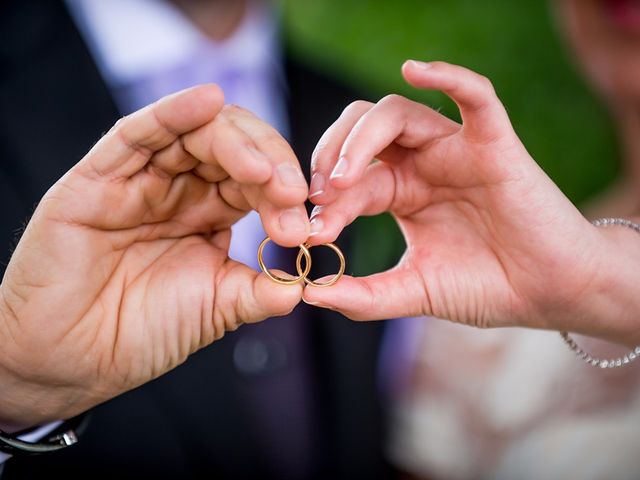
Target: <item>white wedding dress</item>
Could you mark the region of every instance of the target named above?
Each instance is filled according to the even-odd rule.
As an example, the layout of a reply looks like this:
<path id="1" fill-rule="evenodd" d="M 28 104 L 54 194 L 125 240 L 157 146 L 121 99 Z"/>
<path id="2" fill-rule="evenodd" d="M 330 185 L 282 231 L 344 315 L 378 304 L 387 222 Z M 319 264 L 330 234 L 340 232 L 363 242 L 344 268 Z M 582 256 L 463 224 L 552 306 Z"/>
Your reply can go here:
<path id="1" fill-rule="evenodd" d="M 602 370 L 582 363 L 564 344 L 558 333 L 520 329 L 482 330 L 426 318 L 417 356 L 414 360 L 409 383 L 397 394 L 393 410 L 389 455 L 396 465 L 415 476 L 433 479 L 460 480 L 466 479 L 545 480 L 577 478 L 584 479 L 640 479 L 640 361 L 624 368 Z M 627 350 L 598 341 L 575 337 L 598 357 L 618 356 Z"/>

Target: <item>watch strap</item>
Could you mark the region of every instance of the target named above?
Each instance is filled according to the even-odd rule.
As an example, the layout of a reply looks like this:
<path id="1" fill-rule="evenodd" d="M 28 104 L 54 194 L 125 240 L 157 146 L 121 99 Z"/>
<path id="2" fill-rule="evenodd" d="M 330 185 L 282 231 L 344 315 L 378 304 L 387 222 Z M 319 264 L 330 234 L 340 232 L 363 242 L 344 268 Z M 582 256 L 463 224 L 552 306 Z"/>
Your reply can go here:
<path id="1" fill-rule="evenodd" d="M 88 415 L 81 415 L 64 422 L 38 442 L 30 442 L 19 439 L 16 433 L 12 435 L 0 430 L 0 451 L 14 456 L 23 455 L 33 455 L 53 452 L 61 450 L 77 443 L 81 432 L 85 427 L 88 420 Z"/>

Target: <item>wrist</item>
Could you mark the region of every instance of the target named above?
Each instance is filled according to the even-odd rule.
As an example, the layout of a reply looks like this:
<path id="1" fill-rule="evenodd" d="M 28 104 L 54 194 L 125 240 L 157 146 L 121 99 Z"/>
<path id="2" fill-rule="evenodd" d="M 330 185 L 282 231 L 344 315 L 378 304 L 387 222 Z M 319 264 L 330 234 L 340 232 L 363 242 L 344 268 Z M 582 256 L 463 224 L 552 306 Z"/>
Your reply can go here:
<path id="1" fill-rule="evenodd" d="M 26 382 L 9 373 L 0 364 L 0 390 L 2 394 L 0 398 L 0 429 L 6 433 L 11 434 L 34 428 L 68 416 L 65 408 L 60 408 L 60 403 L 57 399 L 55 394 L 51 394 L 50 390 L 43 386 Z"/>
<path id="2" fill-rule="evenodd" d="M 632 347 L 640 344 L 640 233 L 628 227 L 617 225 L 611 225 L 604 227 L 592 227 L 596 246 L 592 253 L 594 261 L 589 262 L 589 287 L 580 298 L 578 312 L 570 322 L 568 330 L 586 334 Z"/>
<path id="3" fill-rule="evenodd" d="M 11 380 L 9 372 L 5 368 L 6 363 L 4 358 L 0 357 L 0 389 L 3 393 L 0 397 L 0 430 L 10 434 L 27 428 L 31 426 L 20 421 L 16 421 L 10 418 L 11 416 L 8 399 L 11 397 L 11 386 L 14 382 Z M 10 331 L 10 324 L 14 319 L 6 302 L 2 287 L 0 284 L 0 331 L 5 332 Z M 6 344 L 7 340 L 0 336 L 0 352 L 7 352 Z"/>
<path id="4" fill-rule="evenodd" d="M 7 303 L 3 286 L 0 284 L 0 393 L 0 430 L 10 434 L 32 428 L 60 418 L 53 413 L 50 415 L 46 412 L 53 403 L 46 400 L 44 389 L 40 386 L 21 377 L 15 366 L 21 363 L 19 359 L 15 357 L 15 352 L 18 351 L 14 334 L 18 320 Z"/>
<path id="5" fill-rule="evenodd" d="M 28 399 L 30 394 L 27 389 L 24 389 L 22 383 L 0 363 L 0 391 L 2 391 L 0 398 L 0 429 L 6 433 L 12 433 L 24 430 L 47 421 L 36 419 L 37 415 L 30 413 L 29 403 Z"/>
<path id="6" fill-rule="evenodd" d="M 0 429 L 8 433 L 12 433 L 61 419 L 76 417 L 105 399 L 104 392 L 92 390 L 86 382 L 77 381 L 73 382 L 67 380 L 67 371 L 54 368 L 61 363 L 51 356 L 56 347 L 49 342 L 40 342 L 28 333 L 21 333 L 21 326 L 29 322 L 12 307 L 4 285 L 0 283 Z"/>
<path id="7" fill-rule="evenodd" d="M 57 389 L 21 378 L 0 364 L 0 407 L 0 430 L 10 434 L 26 430 L 64 418 L 69 418 L 78 413 L 79 409 L 73 407 L 73 403 L 69 401 L 69 396 L 62 395 Z"/>

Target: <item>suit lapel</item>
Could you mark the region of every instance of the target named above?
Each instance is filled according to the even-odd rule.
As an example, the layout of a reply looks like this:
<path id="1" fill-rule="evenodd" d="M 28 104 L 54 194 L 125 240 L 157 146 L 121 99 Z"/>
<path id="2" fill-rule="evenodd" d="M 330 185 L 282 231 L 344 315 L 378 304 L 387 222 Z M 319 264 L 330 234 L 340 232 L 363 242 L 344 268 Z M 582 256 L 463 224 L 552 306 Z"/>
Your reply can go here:
<path id="1" fill-rule="evenodd" d="M 8 207 L 0 215 L 2 239 L 11 237 L 10 231 L 19 228 L 48 188 L 82 157 L 98 139 L 120 116 L 84 44 L 61 1 L 35 0 L 29 2 L 5 1 L 0 12 L 0 149 L 0 184 L 4 184 L 0 198 Z M 8 250 L 2 245 L 2 252 Z"/>
<path id="2" fill-rule="evenodd" d="M 16 174 L 29 177 L 29 182 L 24 182 L 30 200 L 39 198 L 59 177 L 83 156 L 98 138 L 100 133 L 106 131 L 120 116 L 83 42 L 61 2 L 33 1 L 31 11 L 25 14 L 24 8 L 19 8 L 24 18 L 12 21 L 10 11 L 3 14 L 2 23 L 26 26 L 9 33 L 2 24 L 3 42 L 8 43 L 1 60 L 4 72 L 0 89 L 0 99 L 3 107 L 0 113 L 0 128 L 12 134 L 3 139 L 3 149 L 7 145 L 17 156 L 3 158 L 2 163 Z M 22 38 L 28 35 L 35 36 L 29 40 Z M 6 2 L 11 6 L 22 2 Z"/>

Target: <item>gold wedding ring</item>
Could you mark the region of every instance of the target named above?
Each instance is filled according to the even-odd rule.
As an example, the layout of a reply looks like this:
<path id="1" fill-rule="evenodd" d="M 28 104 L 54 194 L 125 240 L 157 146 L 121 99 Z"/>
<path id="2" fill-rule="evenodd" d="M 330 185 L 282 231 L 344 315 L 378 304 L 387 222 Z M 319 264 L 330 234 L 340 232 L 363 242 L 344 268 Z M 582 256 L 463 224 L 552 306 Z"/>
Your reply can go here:
<path id="1" fill-rule="evenodd" d="M 298 269 L 299 276 L 292 279 L 284 279 L 270 272 L 270 271 L 264 262 L 263 255 L 264 249 L 267 243 L 272 240 L 267 236 L 261 243 L 258 249 L 258 261 L 261 269 L 270 279 L 277 283 L 287 285 L 292 285 L 306 278 L 311 269 L 311 258 L 309 250 L 304 243 L 300 245 L 299 244 L 300 252 L 305 258 L 307 262 L 304 271 Z"/>
<path id="2" fill-rule="evenodd" d="M 326 246 L 332 249 L 337 255 L 340 262 L 339 271 L 328 281 L 321 283 L 311 280 L 305 274 L 302 278 L 307 284 L 319 287 L 326 287 L 335 284 L 341 277 L 345 271 L 346 263 L 345 258 L 341 250 L 333 243 L 326 243 L 318 246 Z M 301 249 L 296 259 L 296 267 L 298 272 L 302 272 L 302 266 L 301 266 L 303 255 L 303 250 Z M 311 248 L 310 246 L 305 244 L 307 251 Z M 310 260 L 305 256 L 306 264 Z"/>
<path id="3" fill-rule="evenodd" d="M 299 276 L 291 279 L 286 279 L 273 274 L 265 264 L 263 256 L 266 244 L 271 240 L 270 237 L 266 237 L 261 243 L 258 249 L 258 260 L 260 267 L 270 279 L 279 284 L 290 285 L 303 281 L 310 285 L 321 287 L 326 287 L 335 284 L 341 277 L 345 271 L 346 263 L 345 258 L 341 250 L 333 243 L 326 243 L 321 245 L 331 248 L 337 255 L 340 262 L 339 271 L 331 279 L 326 282 L 320 283 L 309 279 L 308 275 L 311 269 L 312 261 L 310 253 L 310 246 L 305 243 L 298 246 L 300 250 L 296 259 L 296 269 Z M 302 258 L 306 259 L 304 269 L 302 267 Z"/>

